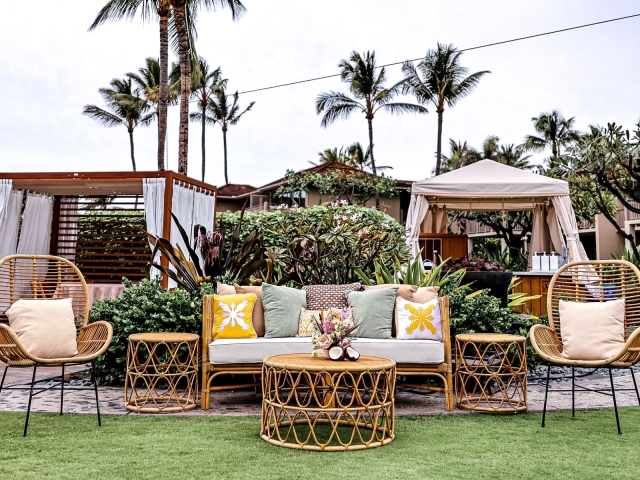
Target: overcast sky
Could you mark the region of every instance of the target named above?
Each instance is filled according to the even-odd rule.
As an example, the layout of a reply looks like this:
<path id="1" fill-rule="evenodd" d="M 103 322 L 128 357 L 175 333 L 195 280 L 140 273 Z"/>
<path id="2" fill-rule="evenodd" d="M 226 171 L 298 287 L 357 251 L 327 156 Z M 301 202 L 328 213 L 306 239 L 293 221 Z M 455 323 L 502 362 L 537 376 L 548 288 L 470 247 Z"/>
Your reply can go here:
<path id="1" fill-rule="evenodd" d="M 527 0 L 444 1 L 420 0 L 326 0 L 319 2 L 292 0 L 243 0 L 249 12 L 237 22 L 232 22 L 228 11 L 202 12 L 198 20 L 198 52 L 212 65 L 221 67 L 232 91 L 241 91 L 336 73 L 338 62 L 353 51 L 375 50 L 379 64 L 421 57 L 439 41 L 464 48 L 622 16 L 640 13 L 640 3 L 632 0 Z M 3 26 L 0 32 L 0 171 L 94 171 L 131 169 L 127 130 L 123 127 L 105 128 L 81 114 L 84 104 L 104 105 L 97 91 L 115 78 L 140 68 L 147 56 L 159 56 L 158 24 L 144 25 L 139 21 L 106 24 L 90 34 L 87 29 L 106 0 L 37 0 L 27 3 L 3 1 Z M 566 117 L 575 116 L 578 129 L 612 121 L 630 128 L 639 120 L 640 17 L 636 18 L 464 53 L 461 62 L 472 71 L 491 70 L 473 94 L 445 112 L 443 142 L 448 152 L 448 139 L 465 140 L 477 148 L 488 134 L 499 136 L 502 142 L 519 144 L 532 129 L 531 117 L 558 108 Z M 323 129 L 315 112 L 315 97 L 322 91 L 347 89 L 335 78 L 240 96 L 242 106 L 253 100 L 256 106 L 228 134 L 230 181 L 258 186 L 283 176 L 287 168 L 304 169 L 326 148 L 367 141 L 367 121 L 359 114 Z M 377 164 L 393 166 L 392 176 L 410 181 L 429 177 L 435 164 L 437 116 L 431 107 L 429 115 L 399 117 L 380 112 L 374 120 L 374 138 Z M 156 124 L 135 131 L 136 158 L 139 171 L 156 169 Z M 223 185 L 221 130 L 217 127 L 207 128 L 207 182 Z M 201 177 L 200 125 L 190 124 L 189 176 Z M 169 110 L 169 168 L 177 170 L 178 107 Z M 388 67 L 389 84 L 402 78 L 399 66 Z"/>

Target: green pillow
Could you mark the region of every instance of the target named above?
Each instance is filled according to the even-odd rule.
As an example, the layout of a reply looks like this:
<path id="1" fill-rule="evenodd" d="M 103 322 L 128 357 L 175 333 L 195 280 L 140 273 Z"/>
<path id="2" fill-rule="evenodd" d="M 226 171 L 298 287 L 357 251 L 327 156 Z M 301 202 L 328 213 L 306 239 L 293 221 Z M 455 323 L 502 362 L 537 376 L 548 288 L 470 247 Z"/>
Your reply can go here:
<path id="1" fill-rule="evenodd" d="M 295 337 L 298 333 L 300 313 L 302 308 L 306 308 L 306 292 L 298 289 L 282 286 L 278 286 L 262 283 L 262 299 L 264 310 L 265 332 L 264 338 Z"/>
<path id="2" fill-rule="evenodd" d="M 347 301 L 353 312 L 354 322 L 357 327 L 354 336 L 362 338 L 385 339 L 392 338 L 392 327 L 393 315 L 398 287 L 393 287 L 382 289 L 374 289 L 362 291 L 351 291 L 345 292 Z"/>

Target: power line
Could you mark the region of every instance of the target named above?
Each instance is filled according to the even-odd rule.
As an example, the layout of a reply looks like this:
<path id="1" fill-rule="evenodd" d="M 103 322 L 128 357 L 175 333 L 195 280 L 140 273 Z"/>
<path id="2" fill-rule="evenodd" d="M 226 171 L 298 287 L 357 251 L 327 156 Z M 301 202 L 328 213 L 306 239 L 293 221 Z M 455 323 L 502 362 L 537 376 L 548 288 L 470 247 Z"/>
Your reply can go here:
<path id="1" fill-rule="evenodd" d="M 628 19 L 640 16 L 640 13 L 631 15 L 581 25 L 532 35 L 482 45 L 458 50 L 459 52 L 463 52 L 520 41 L 569 31 Z M 292 82 L 240 92 L 239 95 L 244 94 L 251 93 L 273 89 L 321 80 L 340 76 L 340 74 L 333 74 Z M 400 61 L 379 66 L 379 68 L 398 65 L 404 63 L 404 61 Z M 412 62 L 422 60 L 422 57 L 406 61 Z"/>

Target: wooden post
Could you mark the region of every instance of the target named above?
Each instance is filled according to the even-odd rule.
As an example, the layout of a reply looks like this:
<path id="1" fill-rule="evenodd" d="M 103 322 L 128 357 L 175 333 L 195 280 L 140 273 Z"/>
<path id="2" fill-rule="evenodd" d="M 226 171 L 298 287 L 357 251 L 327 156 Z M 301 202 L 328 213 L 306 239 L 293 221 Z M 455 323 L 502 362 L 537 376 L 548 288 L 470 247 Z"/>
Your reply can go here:
<path id="1" fill-rule="evenodd" d="M 165 190 L 163 210 L 164 210 L 163 225 L 163 230 L 162 237 L 170 241 L 171 241 L 170 235 L 172 218 L 171 217 L 173 190 L 173 184 L 174 180 L 172 171 L 166 171 L 164 175 L 165 181 Z M 168 277 L 164 274 L 161 283 L 164 288 L 168 288 Z M 163 256 L 161 258 L 161 264 L 165 267 L 169 267 L 168 259 Z"/>

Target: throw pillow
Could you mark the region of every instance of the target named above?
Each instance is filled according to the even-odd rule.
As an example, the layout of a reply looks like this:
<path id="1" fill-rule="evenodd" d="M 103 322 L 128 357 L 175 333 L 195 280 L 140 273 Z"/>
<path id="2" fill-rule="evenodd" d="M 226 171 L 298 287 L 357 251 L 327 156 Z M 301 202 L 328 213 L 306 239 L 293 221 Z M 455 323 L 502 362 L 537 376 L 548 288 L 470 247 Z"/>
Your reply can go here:
<path id="1" fill-rule="evenodd" d="M 614 301 L 586 303 L 559 301 L 559 317 L 560 329 L 563 346 L 562 357 L 574 360 L 606 360 L 619 352 L 625 343 L 624 336 L 625 299 L 614 300 Z"/>
<path id="2" fill-rule="evenodd" d="M 214 322 L 212 335 L 214 339 L 253 338 L 258 337 L 252 323 L 252 314 L 257 297 L 252 293 L 248 294 L 220 295 L 214 295 Z"/>
<path id="3" fill-rule="evenodd" d="M 397 333 L 396 338 L 406 340 L 415 340 L 420 339 L 442 341 L 442 328 L 439 305 L 437 298 L 423 304 L 413 302 L 409 302 L 399 297 L 396 302 L 396 313 Z"/>
<path id="4" fill-rule="evenodd" d="M 75 356 L 77 352 L 76 328 L 72 302 L 71 298 L 52 300 L 17 300 L 6 312 L 10 327 L 16 334 L 27 351 L 33 356 L 44 359 L 66 358 Z"/>
<path id="5" fill-rule="evenodd" d="M 216 291 L 217 295 L 232 295 L 236 294 L 236 291 L 233 285 L 229 285 L 218 282 L 217 281 L 216 287 Z"/>
<path id="6" fill-rule="evenodd" d="M 314 310 L 321 310 L 329 308 L 339 308 L 341 309 L 349 307 L 344 294 L 348 291 L 357 291 L 361 289 L 361 283 L 351 283 L 353 284 L 333 285 L 309 285 L 302 288 L 306 293 L 307 308 Z"/>
<path id="7" fill-rule="evenodd" d="M 309 337 L 313 336 L 315 329 L 314 324 L 317 318 L 319 321 L 321 312 L 324 318 L 333 320 L 338 319 L 345 323 L 353 325 L 354 324 L 352 308 L 340 309 L 331 308 L 326 310 L 310 310 L 302 309 L 300 315 L 299 325 L 297 337 Z"/>
<path id="8" fill-rule="evenodd" d="M 414 294 L 417 292 L 418 288 L 417 286 L 403 284 L 399 285 L 393 284 L 378 284 L 380 285 L 368 286 L 364 286 L 364 290 L 371 290 L 378 289 L 391 288 L 398 287 L 397 297 L 412 302 L 414 301 Z"/>
<path id="9" fill-rule="evenodd" d="M 421 287 L 417 289 L 413 296 L 413 302 L 420 303 L 424 304 L 438 297 L 438 293 L 440 288 L 439 286 L 430 286 L 428 287 Z"/>
<path id="10" fill-rule="evenodd" d="M 277 286 L 263 283 L 262 288 L 262 297 L 264 310 L 265 332 L 265 338 L 295 337 L 298 331 L 300 312 L 302 308 L 307 308 L 305 291 L 283 286 Z"/>
<path id="11" fill-rule="evenodd" d="M 353 309 L 354 322 L 357 327 L 354 336 L 365 338 L 385 339 L 392 338 L 392 320 L 398 286 L 392 288 L 367 290 L 360 292 L 350 291 L 345 294 L 349 305 Z"/>
<path id="12" fill-rule="evenodd" d="M 262 286 L 241 286 L 236 284 L 234 285 L 236 293 L 241 294 L 254 293 L 257 297 L 257 299 L 254 308 L 252 320 L 254 328 L 258 337 L 264 337 L 265 333 L 264 311 L 262 297 Z"/>

